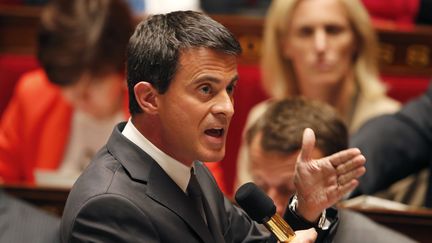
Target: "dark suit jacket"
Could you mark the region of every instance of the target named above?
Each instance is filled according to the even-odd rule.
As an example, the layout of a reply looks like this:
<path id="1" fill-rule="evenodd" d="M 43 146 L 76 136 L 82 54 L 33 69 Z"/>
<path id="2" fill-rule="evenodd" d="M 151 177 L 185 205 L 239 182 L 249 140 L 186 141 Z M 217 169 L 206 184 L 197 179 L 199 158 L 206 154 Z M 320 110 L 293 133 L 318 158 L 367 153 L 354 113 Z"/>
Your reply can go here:
<path id="1" fill-rule="evenodd" d="M 196 162 L 195 168 L 198 181 L 203 190 L 204 196 L 213 215 L 214 221 L 213 227 L 208 228 L 186 195 L 152 158 L 136 145 L 120 134 L 126 123 L 121 123 L 114 130 L 107 144 L 97 155 L 74 185 L 69 195 L 65 208 L 61 225 L 61 234 L 62 242 L 79 242 L 83 241 L 106 242 L 186 242 L 190 243 L 199 242 L 265 242 L 269 240 L 268 234 L 261 232 L 253 221 L 242 211 L 225 198 L 207 168 L 201 162 Z"/>
<path id="2" fill-rule="evenodd" d="M 60 241 L 59 232 L 60 219 L 57 217 L 39 209 L 25 202 L 8 195 L 0 189 L 0 242 L 26 243 L 30 242 L 35 243 L 56 243 Z"/>
<path id="3" fill-rule="evenodd" d="M 416 241 L 398 232 L 377 223 L 373 221 L 369 218 L 359 213 L 344 209 L 339 210 L 339 226 L 337 231 L 334 237 L 334 243 L 365 243 L 369 242 L 378 243 L 415 243 Z"/>
<path id="4" fill-rule="evenodd" d="M 367 162 L 365 165 L 366 169 L 365 175 L 361 177 L 359 186 L 352 195 L 353 197 L 362 194 L 372 194 L 388 187 L 395 182 L 428 167 L 432 169 L 432 82 L 426 93 L 408 103 L 397 113 L 389 115 L 385 115 L 369 120 L 351 139 L 350 146 L 359 148 L 365 157 Z M 430 178 L 425 205 L 432 208 L 432 176 Z"/>

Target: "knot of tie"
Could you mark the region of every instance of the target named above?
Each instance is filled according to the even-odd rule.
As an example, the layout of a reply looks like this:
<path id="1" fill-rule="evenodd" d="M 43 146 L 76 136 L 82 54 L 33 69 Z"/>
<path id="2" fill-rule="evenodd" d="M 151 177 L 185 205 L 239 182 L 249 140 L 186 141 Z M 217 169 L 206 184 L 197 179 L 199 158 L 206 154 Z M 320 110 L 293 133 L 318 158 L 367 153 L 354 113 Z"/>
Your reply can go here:
<path id="1" fill-rule="evenodd" d="M 202 192 L 196 177 L 194 172 L 192 168 L 191 173 L 191 175 L 189 183 L 187 189 L 187 191 L 190 196 L 197 197 L 199 196 L 200 197 L 202 196 Z"/>

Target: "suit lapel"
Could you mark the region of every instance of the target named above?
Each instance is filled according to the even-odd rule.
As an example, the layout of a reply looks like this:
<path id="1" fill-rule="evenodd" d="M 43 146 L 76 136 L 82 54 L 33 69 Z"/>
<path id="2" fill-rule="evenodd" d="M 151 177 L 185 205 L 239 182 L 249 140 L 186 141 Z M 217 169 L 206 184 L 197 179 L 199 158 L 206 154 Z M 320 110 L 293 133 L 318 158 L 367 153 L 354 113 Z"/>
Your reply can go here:
<path id="1" fill-rule="evenodd" d="M 120 123 L 114 130 L 107 144 L 108 151 L 116 158 L 118 159 L 133 179 L 138 181 L 147 182 L 147 195 L 172 211 L 184 220 L 199 236 L 203 242 L 210 243 L 215 242 L 207 226 L 198 211 L 194 207 L 190 199 L 153 159 L 136 145 L 123 136 L 121 133 L 127 123 Z"/>
<path id="2" fill-rule="evenodd" d="M 194 207 L 190 200 L 186 195 L 164 171 L 155 162 L 150 172 L 148 183 L 148 188 L 147 192 L 148 196 L 162 204 L 171 210 L 184 220 L 201 238 L 205 242 L 215 242 L 209 229 L 200 215 Z"/>
<path id="3" fill-rule="evenodd" d="M 211 208 L 209 202 L 205 196 L 203 199 L 203 201 L 207 218 L 208 225 L 212 235 L 216 242 L 223 242 L 225 241 L 218 223 L 212 209 Z"/>
<path id="4" fill-rule="evenodd" d="M 203 164 L 199 162 L 195 162 L 195 167 L 197 174 L 197 179 L 202 189 L 204 198 L 203 196 L 204 205 L 210 230 L 216 242 L 225 242 L 224 238 L 222 234 L 221 225 L 222 227 L 221 221 L 221 217 L 218 217 L 218 213 L 220 208 L 220 201 L 215 199 L 213 192 L 214 185 L 212 180 L 207 179 L 208 177 L 207 173 L 204 168 Z"/>

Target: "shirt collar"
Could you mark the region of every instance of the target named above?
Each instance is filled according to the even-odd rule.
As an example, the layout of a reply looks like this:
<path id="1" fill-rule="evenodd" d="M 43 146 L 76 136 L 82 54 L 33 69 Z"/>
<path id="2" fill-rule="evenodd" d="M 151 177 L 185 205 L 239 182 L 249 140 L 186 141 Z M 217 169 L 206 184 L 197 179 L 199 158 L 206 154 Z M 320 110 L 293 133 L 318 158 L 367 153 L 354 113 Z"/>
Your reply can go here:
<path id="1" fill-rule="evenodd" d="M 139 147 L 155 160 L 159 165 L 168 175 L 181 189 L 185 193 L 190 179 L 191 168 L 185 165 L 171 157 L 162 151 L 149 141 L 146 137 L 142 135 L 134 125 L 130 118 L 122 132 L 123 135 Z"/>

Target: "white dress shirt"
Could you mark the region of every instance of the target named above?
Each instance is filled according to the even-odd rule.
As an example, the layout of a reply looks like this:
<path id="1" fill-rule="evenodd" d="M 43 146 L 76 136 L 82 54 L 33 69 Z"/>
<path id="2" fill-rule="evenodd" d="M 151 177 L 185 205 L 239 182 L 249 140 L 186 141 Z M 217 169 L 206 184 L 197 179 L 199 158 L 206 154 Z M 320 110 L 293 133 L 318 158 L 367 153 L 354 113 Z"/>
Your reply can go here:
<path id="1" fill-rule="evenodd" d="M 122 133 L 128 139 L 139 147 L 155 160 L 160 166 L 176 184 L 180 187 L 183 192 L 187 192 L 186 191 L 190 178 L 191 168 L 185 165 L 171 157 L 162 151 L 153 144 L 145 137 L 141 134 L 129 119 Z"/>

